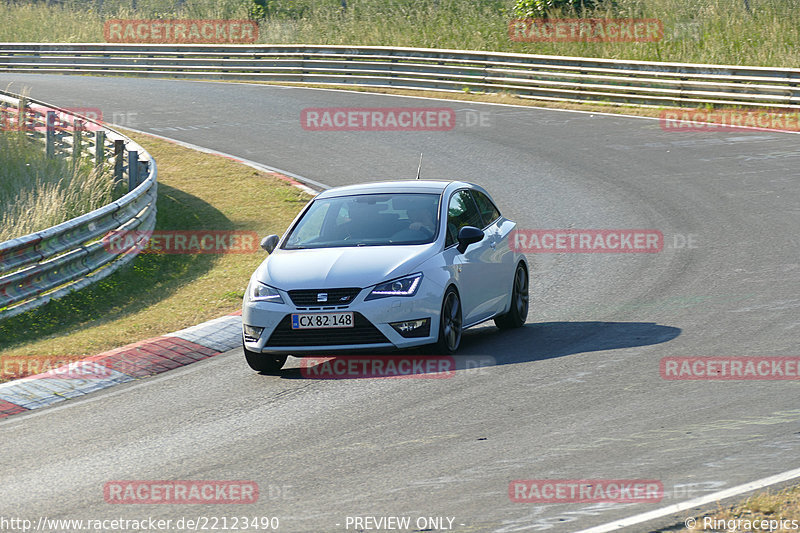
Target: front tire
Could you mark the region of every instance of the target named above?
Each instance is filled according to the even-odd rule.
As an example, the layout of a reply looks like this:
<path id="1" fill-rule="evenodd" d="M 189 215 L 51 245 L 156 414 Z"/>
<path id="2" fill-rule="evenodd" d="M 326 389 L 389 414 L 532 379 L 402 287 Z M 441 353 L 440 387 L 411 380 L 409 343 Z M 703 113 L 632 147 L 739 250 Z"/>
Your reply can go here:
<path id="1" fill-rule="evenodd" d="M 274 374 L 279 372 L 287 360 L 288 356 L 279 356 L 250 351 L 243 345 L 243 349 L 247 363 L 250 367 L 252 369 L 258 372 L 270 374 Z"/>
<path id="2" fill-rule="evenodd" d="M 458 349 L 462 335 L 462 311 L 459 296 L 455 288 L 451 286 L 446 291 L 443 299 L 442 310 L 440 315 L 439 334 L 438 340 L 435 346 L 438 353 L 443 354 L 454 354 Z"/>
<path id="3" fill-rule="evenodd" d="M 521 327 L 525 322 L 527 317 L 529 304 L 528 275 L 526 269 L 521 262 L 517 267 L 515 274 L 510 307 L 508 312 L 494 318 L 495 325 L 501 329 L 508 329 Z"/>

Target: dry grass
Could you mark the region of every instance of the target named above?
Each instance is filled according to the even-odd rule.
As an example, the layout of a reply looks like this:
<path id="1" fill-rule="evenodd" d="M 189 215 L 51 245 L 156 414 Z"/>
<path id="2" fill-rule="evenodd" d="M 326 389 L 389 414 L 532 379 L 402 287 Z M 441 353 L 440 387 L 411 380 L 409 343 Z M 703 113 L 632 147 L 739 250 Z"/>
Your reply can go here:
<path id="1" fill-rule="evenodd" d="M 83 214 L 112 202 L 114 189 L 113 181 L 108 173 L 95 171 L 87 164 L 74 169 L 69 159 L 47 158 L 44 153 L 44 146 L 17 132 L 0 132 L 0 242 L 44 229 Z"/>
<path id="2" fill-rule="evenodd" d="M 800 0 L 748 0 L 752 10 L 746 11 L 743 0 L 620 0 L 602 2 L 597 8 L 583 12 L 554 12 L 550 16 L 609 18 L 654 18 L 663 21 L 664 39 L 653 43 L 575 42 L 515 42 L 509 38 L 508 23 L 514 17 L 512 0 L 347 0 L 347 11 L 341 11 L 341 0 L 271 0 L 271 15 L 261 23 L 259 42 L 275 44 L 326 44 L 431 47 L 625 59 L 769 66 L 796 68 L 800 50 Z M 140 0 L 137 11 L 130 11 L 130 1 L 105 0 L 100 10 L 98 2 L 67 0 L 60 6 L 48 6 L 42 3 L 0 4 L 0 20 L 15 22 L 0 25 L 0 41 L 43 42 L 103 42 L 103 21 L 114 18 L 247 18 L 250 0 L 188 0 L 180 6 L 169 0 Z"/>
<path id="3" fill-rule="evenodd" d="M 43 2 L 24 2 L 14 3 L 7 1 L 0 2 L 0 20 L 5 21 L 0 26 L 0 42 L 103 42 L 103 28 L 105 20 L 113 18 L 129 19 L 166 18 L 218 18 L 235 19 L 248 18 L 248 12 L 244 0 L 188 0 L 181 9 L 174 0 L 138 0 L 136 10 L 131 9 L 131 0 L 104 0 L 103 3 L 84 0 L 64 0 L 59 4 L 49 5 Z"/>
<path id="4" fill-rule="evenodd" d="M 738 533 L 766 531 L 773 533 L 793 533 L 800 530 L 800 487 L 794 486 L 774 493 L 769 491 L 758 493 L 750 497 L 742 503 L 727 507 L 719 507 L 717 511 L 700 517 L 694 517 L 696 521 L 696 527 L 689 529 L 683 529 L 683 531 L 727 531 L 733 533 Z M 710 520 L 722 520 L 726 521 L 725 525 L 734 527 L 706 527 L 716 525 Z M 716 526 L 723 525 L 717 521 Z M 770 519 L 774 524 L 769 524 Z"/>
<path id="5" fill-rule="evenodd" d="M 350 85 L 323 84 L 294 82 L 260 82 L 236 80 L 230 83 L 244 83 L 333 89 L 357 92 L 373 93 L 469 102 L 491 103 L 544 108 L 603 113 L 612 113 L 659 118 L 665 109 L 675 109 L 666 107 L 646 107 L 629 104 L 607 103 L 588 103 L 550 100 L 538 100 L 534 98 L 527 98 L 505 92 L 459 92 L 407 89 L 400 89 L 380 87 L 362 87 Z"/>

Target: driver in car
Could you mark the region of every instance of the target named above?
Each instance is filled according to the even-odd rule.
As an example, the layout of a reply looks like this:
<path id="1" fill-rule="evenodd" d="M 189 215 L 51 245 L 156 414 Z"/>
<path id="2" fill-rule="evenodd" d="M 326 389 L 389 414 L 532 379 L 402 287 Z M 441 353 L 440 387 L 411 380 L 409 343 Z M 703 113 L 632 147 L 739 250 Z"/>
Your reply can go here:
<path id="1" fill-rule="evenodd" d="M 413 231 L 420 231 L 425 232 L 431 235 L 435 234 L 435 226 L 436 222 L 433 217 L 431 210 L 424 208 L 415 208 L 407 210 L 409 220 L 413 221 L 409 225 L 409 229 Z"/>

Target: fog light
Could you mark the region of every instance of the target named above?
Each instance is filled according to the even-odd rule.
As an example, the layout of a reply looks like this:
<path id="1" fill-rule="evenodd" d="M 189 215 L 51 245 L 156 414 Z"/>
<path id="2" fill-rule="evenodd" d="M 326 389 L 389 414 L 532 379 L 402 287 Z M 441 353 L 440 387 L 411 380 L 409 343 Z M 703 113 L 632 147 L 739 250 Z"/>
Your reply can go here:
<path id="1" fill-rule="evenodd" d="M 263 327 L 256 327 L 247 325 L 243 325 L 244 339 L 249 342 L 257 342 L 259 339 L 264 329 Z"/>
<path id="2" fill-rule="evenodd" d="M 429 318 L 415 320 L 398 322 L 389 324 L 404 338 L 409 338 L 426 337 L 430 335 L 430 318 Z"/>

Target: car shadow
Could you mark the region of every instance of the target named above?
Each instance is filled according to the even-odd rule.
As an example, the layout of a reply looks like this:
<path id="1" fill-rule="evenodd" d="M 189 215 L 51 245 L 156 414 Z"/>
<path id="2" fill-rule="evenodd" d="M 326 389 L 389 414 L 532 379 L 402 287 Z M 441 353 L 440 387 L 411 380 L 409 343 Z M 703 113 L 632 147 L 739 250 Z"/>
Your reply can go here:
<path id="1" fill-rule="evenodd" d="M 500 330 L 490 325 L 468 330 L 464 334 L 458 354 L 454 356 L 433 355 L 428 347 L 384 353 L 371 352 L 321 355 L 310 358 L 299 358 L 289 362 L 289 367 L 282 370 L 280 376 L 286 379 L 359 379 L 383 377 L 423 377 L 469 370 L 475 368 L 538 361 L 589 352 L 645 346 L 668 342 L 681 334 L 680 328 L 649 322 L 551 322 L 527 324 L 522 328 L 510 330 Z M 379 361 L 375 366 L 370 361 Z"/>

